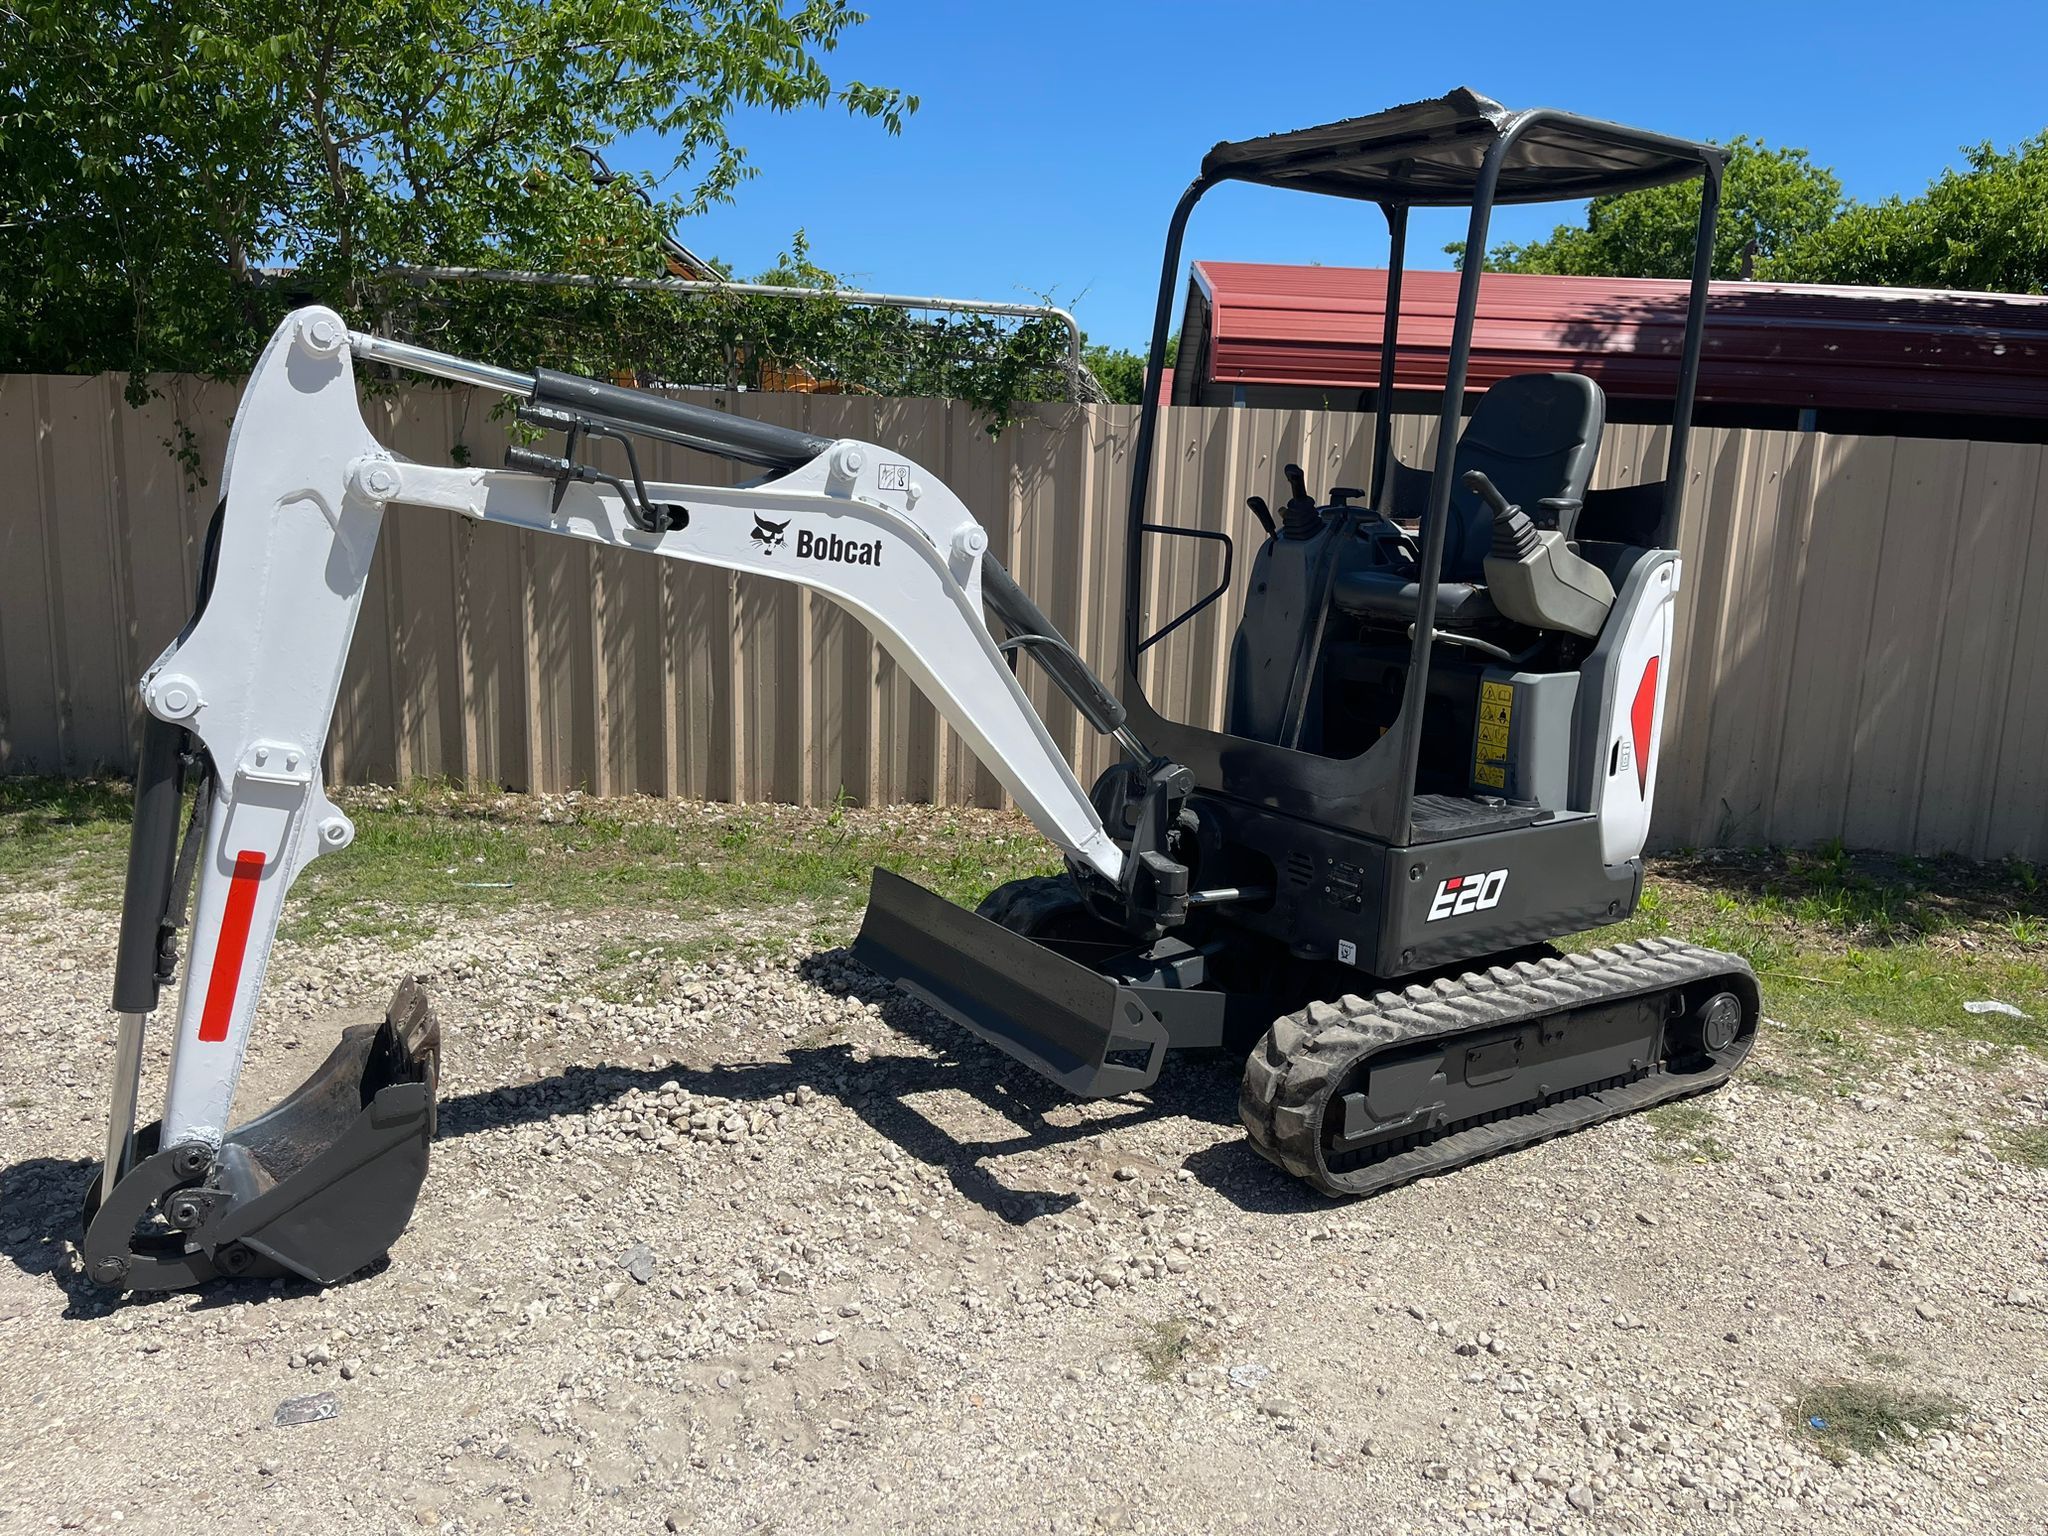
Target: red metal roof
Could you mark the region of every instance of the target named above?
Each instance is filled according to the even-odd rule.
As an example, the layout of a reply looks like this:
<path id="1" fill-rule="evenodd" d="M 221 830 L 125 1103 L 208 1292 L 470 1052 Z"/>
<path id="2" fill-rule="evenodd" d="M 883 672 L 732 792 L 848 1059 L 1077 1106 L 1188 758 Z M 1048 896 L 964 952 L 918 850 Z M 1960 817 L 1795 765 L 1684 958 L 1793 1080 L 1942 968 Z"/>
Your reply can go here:
<path id="1" fill-rule="evenodd" d="M 1712 284 L 1698 396 L 1705 402 L 2048 417 L 2048 298 L 1914 290 L 1729 282 Z M 1688 287 L 1679 281 L 1488 274 L 1483 275 L 1468 379 L 1475 390 L 1518 371 L 1578 371 L 1596 380 L 1612 397 L 1669 398 L 1674 389 Z M 1212 308 L 1207 381 L 1222 384 L 1284 385 L 1348 391 L 1376 386 L 1386 270 L 1199 261 L 1193 271 Z M 1452 272 L 1410 270 L 1404 277 L 1397 355 L 1397 386 L 1424 390 L 1442 388 L 1459 276 Z"/>

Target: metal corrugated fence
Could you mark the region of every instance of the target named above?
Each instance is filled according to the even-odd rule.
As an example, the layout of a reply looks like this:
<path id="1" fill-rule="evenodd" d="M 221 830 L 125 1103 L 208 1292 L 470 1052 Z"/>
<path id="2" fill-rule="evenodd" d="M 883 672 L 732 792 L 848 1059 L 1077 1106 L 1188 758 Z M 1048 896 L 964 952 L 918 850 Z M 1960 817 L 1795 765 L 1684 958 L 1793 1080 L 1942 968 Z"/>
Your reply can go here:
<path id="1" fill-rule="evenodd" d="M 1706 429 L 1696 433 L 1682 541 L 1687 563 L 1655 834 L 1662 845 L 1844 842 L 1884 850 L 2048 858 L 2048 448 Z M 1001 792 L 855 622 L 831 604 L 790 587 L 397 508 L 390 514 L 350 660 L 327 767 L 337 782 L 396 782 L 427 775 L 529 788 L 751 800 L 997 803 Z M 217 482 L 235 386 L 166 378 L 143 409 L 126 406 L 119 378 L 14 377 L 0 389 L 0 772 L 79 772 L 131 763 L 139 720 L 132 682 L 188 614 L 196 553 L 217 488 L 193 482 L 168 449 L 185 424 L 208 481 Z M 949 482 L 989 528 L 993 547 L 1105 676 L 1114 672 L 1134 407 L 1038 406 L 995 439 L 957 402 L 756 394 L 722 402 L 751 416 L 892 446 Z M 1152 513 L 1158 520 L 1231 531 L 1241 547 L 1232 594 L 1148 655 L 1145 684 L 1160 706 L 1193 720 L 1219 718 L 1230 636 L 1254 545 L 1245 494 L 1276 495 L 1280 463 L 1302 462 L 1314 488 L 1365 483 L 1373 423 L 1351 412 L 1178 408 L 1163 427 Z M 411 458 L 496 463 L 506 435 L 483 399 L 422 387 L 370 398 L 365 409 L 381 438 Z M 1174 615 L 1221 573 L 1214 545 L 1154 539 L 1146 577 L 1152 624 Z M 1629 483 L 1663 464 L 1662 430 L 1610 427 L 1596 484 Z M 1087 779 L 1108 759 L 1100 744 L 1027 665 L 1028 688 Z M 643 462 L 652 477 L 723 484 L 736 470 L 715 457 L 657 445 Z M 1397 421 L 1402 457 L 1426 465 L 1434 421 Z"/>

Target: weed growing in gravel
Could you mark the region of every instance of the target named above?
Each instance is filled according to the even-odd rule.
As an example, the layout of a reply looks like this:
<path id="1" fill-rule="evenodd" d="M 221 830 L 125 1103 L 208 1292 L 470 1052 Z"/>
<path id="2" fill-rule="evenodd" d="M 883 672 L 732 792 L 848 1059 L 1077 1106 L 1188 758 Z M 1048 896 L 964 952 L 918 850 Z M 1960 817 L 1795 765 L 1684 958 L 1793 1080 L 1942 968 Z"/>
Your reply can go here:
<path id="1" fill-rule="evenodd" d="M 2048 1169 L 2048 1126 L 2010 1127 L 1999 1140 L 2001 1154 L 2006 1160 L 2037 1169 Z"/>
<path id="2" fill-rule="evenodd" d="M 1962 1405 L 1946 1395 L 1845 1380 L 1814 1384 L 1802 1392 L 1786 1413 L 1795 1433 L 1816 1443 L 1824 1456 L 1840 1465 L 1851 1452 L 1866 1456 L 1918 1433 L 1948 1426 L 1962 1411 Z"/>
<path id="3" fill-rule="evenodd" d="M 600 945 L 593 960 L 593 994 L 605 1002 L 643 1004 L 667 999 L 682 972 L 716 959 L 746 963 L 761 959 L 778 960 L 802 940 L 826 948 L 836 939 L 806 928 L 790 914 L 780 913 L 762 923 L 759 931 L 737 932 L 728 927 L 706 922 L 699 931 L 664 939 L 641 938 L 616 940 Z"/>
<path id="4" fill-rule="evenodd" d="M 796 1036 L 793 1045 L 798 1050 L 812 1050 L 836 1043 L 845 1037 L 847 1026 L 844 1019 L 818 1022 L 808 1026 Z"/>
<path id="5" fill-rule="evenodd" d="M 1134 1349 L 1144 1366 L 1146 1374 L 1153 1381 L 1163 1383 L 1171 1381 L 1191 1362 L 1206 1352 L 1205 1342 L 1195 1324 L 1184 1318 L 1170 1318 L 1146 1325 L 1135 1342 Z"/>
<path id="6" fill-rule="evenodd" d="M 1717 1120 L 1710 1110 L 1694 1104 L 1675 1103 L 1648 1110 L 1642 1117 L 1653 1133 L 1656 1143 L 1651 1154 L 1662 1163 L 1721 1163 L 1730 1160 L 1732 1153 L 1711 1131 Z"/>

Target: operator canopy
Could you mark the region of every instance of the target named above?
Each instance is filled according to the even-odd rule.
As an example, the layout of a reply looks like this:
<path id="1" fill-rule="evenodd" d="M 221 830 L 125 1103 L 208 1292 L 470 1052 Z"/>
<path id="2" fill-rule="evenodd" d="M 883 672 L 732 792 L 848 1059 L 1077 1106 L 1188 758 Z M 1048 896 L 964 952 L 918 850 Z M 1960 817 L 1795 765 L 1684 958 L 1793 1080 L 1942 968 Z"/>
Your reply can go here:
<path id="1" fill-rule="evenodd" d="M 1473 202 L 1482 165 L 1491 146 L 1526 119 L 1500 172 L 1495 203 L 1527 203 L 1578 200 L 1685 180 L 1724 158 L 1717 147 L 1547 109 L 1513 111 L 1463 86 L 1443 96 L 1317 127 L 1215 145 L 1202 162 L 1203 180 L 1235 180 L 1394 205 L 1461 206 Z"/>

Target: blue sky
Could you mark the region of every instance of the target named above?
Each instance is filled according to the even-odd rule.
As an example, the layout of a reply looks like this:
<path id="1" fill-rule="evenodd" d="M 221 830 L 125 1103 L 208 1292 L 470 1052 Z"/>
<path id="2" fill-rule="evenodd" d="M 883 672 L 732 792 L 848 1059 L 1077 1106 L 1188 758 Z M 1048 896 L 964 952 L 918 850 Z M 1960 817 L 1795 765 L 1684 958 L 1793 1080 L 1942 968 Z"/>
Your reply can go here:
<path id="1" fill-rule="evenodd" d="M 735 128 L 760 172 L 732 203 L 686 223 L 681 238 L 752 275 L 804 228 L 815 259 L 852 283 L 894 291 L 1024 300 L 1048 293 L 1074 308 L 1091 339 L 1141 349 L 1149 332 L 1161 237 L 1170 209 L 1210 144 L 1372 111 L 1465 83 L 1512 106 L 1553 105 L 1678 134 L 1724 139 L 1742 132 L 1810 150 L 1861 199 L 1917 191 L 1967 144 L 1989 139 L 2003 146 L 2048 126 L 2048 6 L 1914 3 L 1676 7 L 1665 4 L 1516 4 L 1134 3 L 939 4 L 929 0 L 861 0 L 871 17 L 830 60 L 834 77 L 895 85 L 923 98 L 900 138 L 837 111 L 744 115 Z M 1188 257 L 1375 265 L 1386 253 L 1377 210 L 1264 189 L 1223 187 L 1206 198 L 1189 233 Z M 1440 244 L 1463 233 L 1461 217 L 1434 213 L 1411 234 L 1411 262 L 1441 267 Z M 1504 209 L 1495 220 L 1497 238 L 1538 236 L 1570 210 Z M 619 145 L 615 165 L 651 169 L 667 163 L 656 141 Z"/>

